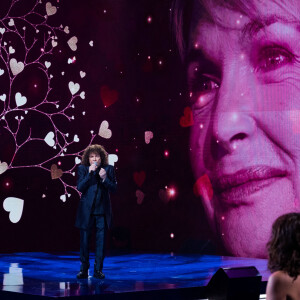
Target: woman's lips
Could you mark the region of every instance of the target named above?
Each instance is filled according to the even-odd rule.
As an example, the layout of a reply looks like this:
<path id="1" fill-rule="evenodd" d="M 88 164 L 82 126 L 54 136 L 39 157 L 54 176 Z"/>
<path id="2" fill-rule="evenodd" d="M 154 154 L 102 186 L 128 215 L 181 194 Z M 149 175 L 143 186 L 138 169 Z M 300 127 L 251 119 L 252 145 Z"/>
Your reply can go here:
<path id="1" fill-rule="evenodd" d="M 216 194 L 224 204 L 227 204 L 233 206 L 248 205 L 252 203 L 248 198 L 251 195 L 257 192 L 270 185 L 276 181 L 281 179 L 287 176 L 287 172 L 281 169 L 263 166 L 257 166 L 240 170 L 232 174 L 226 174 L 218 173 L 213 182 L 214 190 Z"/>

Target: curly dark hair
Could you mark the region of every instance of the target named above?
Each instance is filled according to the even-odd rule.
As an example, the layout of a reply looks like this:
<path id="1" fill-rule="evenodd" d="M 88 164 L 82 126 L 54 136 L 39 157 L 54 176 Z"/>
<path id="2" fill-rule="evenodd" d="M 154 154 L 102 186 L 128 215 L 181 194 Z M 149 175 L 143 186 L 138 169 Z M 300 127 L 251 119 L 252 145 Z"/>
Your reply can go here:
<path id="1" fill-rule="evenodd" d="M 279 271 L 283 271 L 287 273 L 290 277 L 296 279 L 300 272 L 300 213 L 288 213 L 277 218 L 273 224 L 271 237 L 267 245 L 268 251 L 268 267 L 271 272 Z"/>
<path id="2" fill-rule="evenodd" d="M 96 153 L 100 155 L 101 161 L 101 165 L 104 166 L 108 165 L 108 155 L 104 147 L 100 145 L 96 144 L 95 144 L 87 147 L 84 151 L 82 158 L 81 164 L 88 166 L 90 165 L 89 161 L 89 157 L 91 153 Z"/>

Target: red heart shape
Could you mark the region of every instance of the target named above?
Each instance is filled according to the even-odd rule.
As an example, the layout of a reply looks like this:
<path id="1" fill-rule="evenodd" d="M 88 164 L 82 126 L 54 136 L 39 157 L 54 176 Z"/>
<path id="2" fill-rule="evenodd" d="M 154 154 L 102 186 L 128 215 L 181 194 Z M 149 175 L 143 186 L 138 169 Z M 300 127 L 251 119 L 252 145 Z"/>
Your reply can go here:
<path id="1" fill-rule="evenodd" d="M 103 103 L 105 107 L 107 107 L 111 105 L 117 101 L 119 96 L 118 91 L 111 89 L 108 86 L 104 85 L 105 86 L 101 86 L 100 91 L 100 95 Z"/>
<path id="2" fill-rule="evenodd" d="M 134 172 L 133 177 L 136 184 L 137 184 L 140 188 L 144 182 L 146 177 L 146 173 L 143 171 L 139 172 Z"/>
<path id="3" fill-rule="evenodd" d="M 211 200 L 213 196 L 213 188 L 210 180 L 207 174 L 205 174 L 199 178 L 198 179 L 195 183 L 193 189 L 194 194 L 197 196 L 201 196 L 205 199 L 203 200 Z"/>
<path id="4" fill-rule="evenodd" d="M 180 125 L 183 127 L 188 127 L 193 125 L 194 124 L 193 115 L 192 111 L 190 107 L 185 107 L 184 110 L 184 114 L 180 119 Z"/>
<path id="5" fill-rule="evenodd" d="M 51 167 L 51 177 L 52 179 L 56 179 L 60 178 L 63 174 L 63 173 L 62 169 L 59 169 L 56 164 L 52 164 Z"/>

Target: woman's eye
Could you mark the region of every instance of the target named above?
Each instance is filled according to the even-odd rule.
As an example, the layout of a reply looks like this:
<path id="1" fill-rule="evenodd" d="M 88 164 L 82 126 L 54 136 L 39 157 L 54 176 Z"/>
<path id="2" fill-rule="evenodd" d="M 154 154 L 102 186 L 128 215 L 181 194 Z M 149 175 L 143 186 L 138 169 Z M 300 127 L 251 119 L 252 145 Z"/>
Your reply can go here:
<path id="1" fill-rule="evenodd" d="M 194 77 L 193 75 L 189 83 L 190 91 L 193 93 L 198 93 L 203 94 L 211 92 L 219 88 L 219 83 L 218 85 L 217 79 L 210 75 L 201 74 L 197 74 L 195 71 Z"/>
<path id="2" fill-rule="evenodd" d="M 294 61 L 294 55 L 285 49 L 280 47 L 269 47 L 265 48 L 260 52 L 258 56 L 257 67 L 258 70 L 261 70 L 266 72 L 274 70 L 281 67 Z"/>

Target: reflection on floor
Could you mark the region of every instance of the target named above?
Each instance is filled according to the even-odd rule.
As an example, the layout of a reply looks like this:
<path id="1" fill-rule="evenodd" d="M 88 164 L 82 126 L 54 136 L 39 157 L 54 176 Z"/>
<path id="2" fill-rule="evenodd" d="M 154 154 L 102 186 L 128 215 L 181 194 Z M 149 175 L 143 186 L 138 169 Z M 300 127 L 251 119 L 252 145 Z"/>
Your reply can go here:
<path id="1" fill-rule="evenodd" d="M 221 267 L 255 266 L 262 276 L 262 281 L 267 281 L 269 274 L 267 267 L 267 261 L 263 259 L 253 259 L 200 255 L 191 255 L 187 256 L 168 254 L 136 254 L 106 257 L 103 271 L 106 277 L 103 281 L 90 277 L 84 280 L 77 280 L 76 275 L 80 268 L 79 259 L 79 253 L 62 253 L 52 254 L 40 253 L 26 253 L 0 254 L 0 298 L 4 299 L 1 295 L 5 291 L 34 295 L 54 297 L 66 297 L 70 296 L 119 294 L 131 292 L 141 292 L 159 290 L 171 290 L 192 288 L 205 286 L 214 273 Z M 92 266 L 89 272 L 92 276 L 93 270 Z M 94 258 L 91 254 L 91 266 Z"/>

